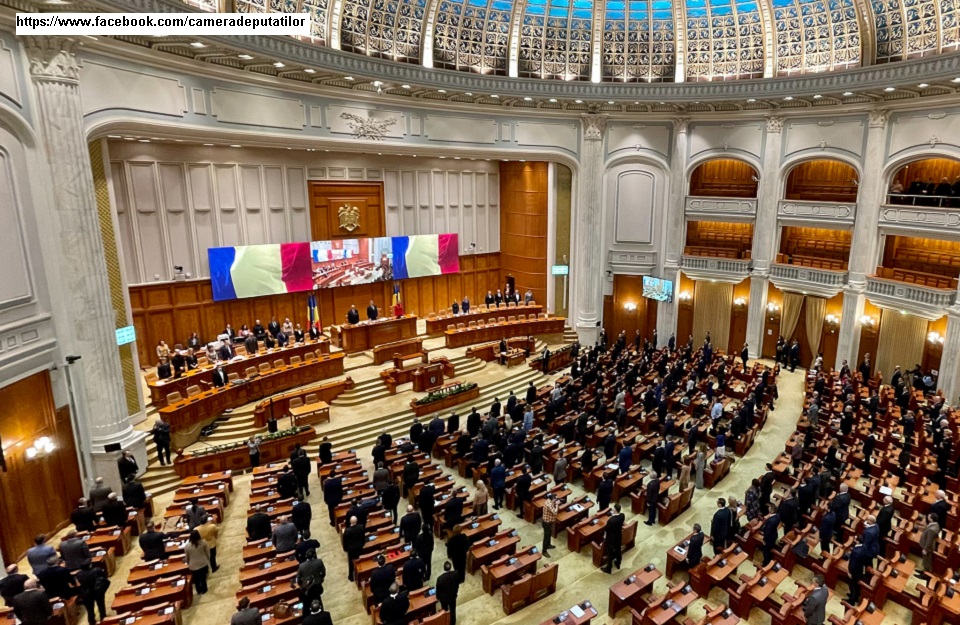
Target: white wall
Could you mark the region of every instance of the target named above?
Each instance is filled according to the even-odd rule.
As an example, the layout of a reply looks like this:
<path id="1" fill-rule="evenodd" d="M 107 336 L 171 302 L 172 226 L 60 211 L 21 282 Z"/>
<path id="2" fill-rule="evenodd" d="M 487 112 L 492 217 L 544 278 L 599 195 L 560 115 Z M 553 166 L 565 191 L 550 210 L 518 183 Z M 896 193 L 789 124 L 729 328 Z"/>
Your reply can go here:
<path id="1" fill-rule="evenodd" d="M 477 252 L 499 251 L 499 164 L 495 161 L 342 154 L 320 151 L 214 147 L 184 143 L 111 140 L 108 147 L 126 273 L 131 284 L 173 279 L 173 265 L 180 265 L 193 277 L 208 276 L 207 247 L 311 240 L 307 180 L 384 181 L 387 236 L 459 232 L 462 253 L 472 243 L 477 243 Z"/>

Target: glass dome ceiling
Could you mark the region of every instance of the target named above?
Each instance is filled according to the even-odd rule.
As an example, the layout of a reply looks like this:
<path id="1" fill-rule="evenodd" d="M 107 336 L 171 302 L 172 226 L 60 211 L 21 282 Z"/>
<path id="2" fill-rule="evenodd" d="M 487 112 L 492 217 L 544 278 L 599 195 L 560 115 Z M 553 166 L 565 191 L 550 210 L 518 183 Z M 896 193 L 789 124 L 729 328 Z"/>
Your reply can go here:
<path id="1" fill-rule="evenodd" d="M 592 82 L 686 82 L 719 81 L 816 73 L 955 51 L 960 43 L 960 0 L 685 0 L 681 3 L 659 0 L 236 0 L 240 12 L 258 13 L 271 11 L 308 12 L 312 19 L 313 43 L 367 56 L 487 75 Z"/>

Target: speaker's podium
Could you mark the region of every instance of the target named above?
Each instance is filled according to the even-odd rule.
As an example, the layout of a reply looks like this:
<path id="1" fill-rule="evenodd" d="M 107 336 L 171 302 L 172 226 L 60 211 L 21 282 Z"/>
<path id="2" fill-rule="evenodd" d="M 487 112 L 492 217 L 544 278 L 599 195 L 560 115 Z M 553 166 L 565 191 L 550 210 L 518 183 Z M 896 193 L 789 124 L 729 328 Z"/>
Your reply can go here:
<path id="1" fill-rule="evenodd" d="M 419 367 L 413 374 L 413 390 L 416 392 L 425 392 L 442 386 L 444 382 L 444 362 L 433 362 Z"/>

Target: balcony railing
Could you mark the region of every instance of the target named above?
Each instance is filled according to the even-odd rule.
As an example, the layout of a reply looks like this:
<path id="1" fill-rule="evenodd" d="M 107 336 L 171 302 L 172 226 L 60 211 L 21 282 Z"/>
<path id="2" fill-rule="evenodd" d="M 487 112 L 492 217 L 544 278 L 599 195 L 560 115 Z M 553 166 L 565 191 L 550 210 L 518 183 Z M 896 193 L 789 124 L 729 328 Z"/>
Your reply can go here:
<path id="1" fill-rule="evenodd" d="M 851 224 L 855 217 L 857 205 L 853 203 L 849 203 L 797 200 L 780 200 L 778 204 L 778 216 L 781 221 L 810 222 L 817 222 L 823 224 L 827 222 L 837 222 L 845 224 Z"/>
<path id="2" fill-rule="evenodd" d="M 794 265 L 776 263 L 771 266 L 771 277 L 829 287 L 841 287 L 845 284 L 847 277 L 847 271 L 842 271 Z"/>
<path id="3" fill-rule="evenodd" d="M 870 276 L 867 280 L 867 296 L 881 303 L 886 303 L 893 307 L 914 308 L 921 307 L 927 309 L 932 308 L 945 308 L 954 304 L 957 296 L 957 289 L 941 289 Z"/>
<path id="4" fill-rule="evenodd" d="M 742 220 L 747 217 L 751 219 L 756 216 L 757 200 L 752 198 L 734 198 L 720 197 L 686 196 L 685 201 L 685 213 L 688 217 L 700 217 L 708 219 L 716 219 L 724 217 Z"/>
<path id="5" fill-rule="evenodd" d="M 752 268 L 752 261 L 748 259 L 734 259 L 684 255 L 682 261 L 682 269 L 693 278 L 744 278 L 750 275 Z"/>

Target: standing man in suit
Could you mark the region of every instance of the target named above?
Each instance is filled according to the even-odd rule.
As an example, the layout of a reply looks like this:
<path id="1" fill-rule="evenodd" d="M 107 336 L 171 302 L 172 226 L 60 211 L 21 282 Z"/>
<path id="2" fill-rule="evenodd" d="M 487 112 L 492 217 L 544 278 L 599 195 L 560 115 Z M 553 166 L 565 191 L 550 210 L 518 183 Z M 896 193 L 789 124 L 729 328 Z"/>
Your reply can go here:
<path id="1" fill-rule="evenodd" d="M 689 540 L 687 549 L 686 562 L 688 568 L 692 568 L 700 563 L 703 557 L 702 549 L 705 540 L 705 536 L 699 523 L 693 524 L 693 534 Z"/>
<path id="2" fill-rule="evenodd" d="M 950 505 L 946 498 L 945 491 L 941 490 L 937 490 L 935 497 L 935 501 L 930 507 L 930 513 L 936 515 L 938 524 L 942 531 L 946 527 L 947 516 L 950 509 Z"/>
<path id="3" fill-rule="evenodd" d="M 136 476 L 139 470 L 138 463 L 130 451 L 124 450 L 121 456 L 117 461 L 118 468 L 122 482 L 126 480 L 128 476 Z"/>
<path id="4" fill-rule="evenodd" d="M 369 304 L 366 310 L 367 319 L 372 321 L 378 319 L 378 310 L 373 300 L 370 300 Z"/>
<path id="5" fill-rule="evenodd" d="M 870 565 L 872 566 L 874 560 L 879 556 L 881 551 L 880 538 L 880 531 L 874 515 L 868 515 L 866 519 L 865 526 L 862 533 L 861 540 L 863 542 Z"/>
<path id="6" fill-rule="evenodd" d="M 824 625 L 826 616 L 825 609 L 829 595 L 829 591 L 826 586 L 824 577 L 817 573 L 814 577 L 814 588 L 809 593 L 803 604 L 803 610 L 805 621 L 805 625 Z"/>
<path id="7" fill-rule="evenodd" d="M 357 517 L 353 516 L 349 519 L 348 526 L 344 531 L 342 541 L 342 548 L 346 552 L 348 560 L 348 580 L 352 582 L 354 579 L 354 560 L 360 557 L 366 541 L 364 527 L 358 523 Z"/>
<path id="8" fill-rule="evenodd" d="M 839 491 L 830 504 L 829 509 L 835 512 L 836 517 L 834 534 L 838 541 L 842 542 L 844 526 L 849 515 L 849 508 L 851 501 L 851 497 L 848 491 L 848 485 L 844 483 L 840 485 Z"/>
<path id="9" fill-rule="evenodd" d="M 398 585 L 394 582 L 389 588 L 389 595 L 383 599 L 380 609 L 380 619 L 383 625 L 406 625 L 407 621 L 407 615 L 410 605 L 408 594 L 406 591 L 401 592 Z"/>
<path id="10" fill-rule="evenodd" d="M 79 570 L 86 563 L 91 561 L 91 553 L 86 541 L 78 537 L 76 530 L 71 530 L 66 535 L 59 547 L 61 556 L 67 568 L 71 571 Z"/>
<path id="11" fill-rule="evenodd" d="M 938 522 L 936 514 L 930 513 L 927 517 L 927 522 L 922 533 L 919 541 L 922 552 L 922 569 L 915 574 L 919 577 L 924 577 L 924 574 L 928 574 L 933 572 L 933 561 L 939 535 L 941 531 L 941 527 Z"/>
<path id="12" fill-rule="evenodd" d="M 469 313 L 470 308 L 470 304 L 469 297 L 465 296 L 464 297 L 461 303 L 461 311 L 465 314 Z"/>
<path id="13" fill-rule="evenodd" d="M 406 513 L 401 519 L 399 525 L 400 533 L 405 543 L 412 544 L 421 529 L 422 521 L 420 514 L 415 511 L 412 504 L 408 504 Z"/>
<path id="14" fill-rule="evenodd" d="M 608 471 L 604 475 L 603 479 L 598 487 L 597 493 L 598 505 L 598 510 L 602 511 L 607 509 L 611 502 L 614 485 L 612 474 L 613 473 Z M 657 487 L 659 493 L 659 484 Z"/>
<path id="15" fill-rule="evenodd" d="M 450 625 L 456 625 L 456 606 L 460 583 L 459 575 L 454 571 L 450 561 L 445 561 L 443 566 L 444 572 L 438 577 L 436 585 L 436 595 L 442 609 L 447 611 L 450 616 Z"/>
<path id="16" fill-rule="evenodd" d="M 108 486 L 106 486 L 102 477 L 96 477 L 94 485 L 90 492 L 88 500 L 96 512 L 100 512 L 106 504 L 112 489 Z"/>
<path id="17" fill-rule="evenodd" d="M 164 420 L 163 415 L 159 415 L 158 419 L 154 424 L 151 431 L 158 455 L 161 466 L 171 463 L 170 454 L 170 425 Z"/>
<path id="18" fill-rule="evenodd" d="M 494 494 L 494 509 L 498 510 L 502 508 L 504 501 L 504 496 L 506 485 L 506 469 L 502 464 L 501 460 L 497 459 L 491 472 L 490 479 L 491 486 Z"/>
<path id="19" fill-rule="evenodd" d="M 894 501 L 890 495 L 884 497 L 883 504 L 877 515 L 877 525 L 879 529 L 881 541 L 886 539 L 892 529 L 894 516 L 895 512 Z"/>
<path id="20" fill-rule="evenodd" d="M 601 569 L 606 573 L 611 574 L 613 565 L 619 570 L 621 563 L 622 535 L 625 517 L 621 510 L 620 503 L 615 503 L 613 515 L 609 518 L 604 529 L 604 546 L 605 564 Z"/>
<path id="21" fill-rule="evenodd" d="M 720 554 L 726 547 L 729 534 L 732 523 L 725 499 L 719 498 L 717 501 L 718 509 L 713 516 L 711 526 L 711 537 L 715 555 Z"/>
<path id="22" fill-rule="evenodd" d="M 17 618 L 22 625 L 45 625 L 52 615 L 52 607 L 48 595 L 39 585 L 37 580 L 31 579 L 25 582 L 23 591 L 11 600 L 11 605 Z"/>
<path id="23" fill-rule="evenodd" d="M 143 553 L 143 559 L 148 562 L 154 560 L 166 560 L 166 535 L 158 531 L 161 527 L 159 523 L 148 524 L 148 529 L 138 539 L 139 545 Z"/>
<path id="24" fill-rule="evenodd" d="M 215 369 L 212 374 L 212 383 L 215 388 L 221 388 L 225 386 L 228 382 L 228 376 L 226 372 L 222 370 L 222 365 L 218 362 Z"/>
<path id="25" fill-rule="evenodd" d="M 351 303 L 351 306 L 346 315 L 347 323 L 353 325 L 357 324 L 360 320 L 360 316 L 358 311 L 355 305 Z"/>
<path id="26" fill-rule="evenodd" d="M 324 502 L 327 506 L 330 525 L 335 527 L 335 509 L 343 500 L 343 490 L 342 479 L 339 477 L 334 469 L 323 484 L 324 496 Z"/>
<path id="27" fill-rule="evenodd" d="M 779 537 L 779 526 L 781 521 L 781 517 L 771 505 L 769 509 L 769 514 L 762 524 L 763 546 L 763 565 L 766 566 L 772 559 L 772 552 L 775 548 Z"/>
<path id="28" fill-rule="evenodd" d="M 656 521 L 660 491 L 660 479 L 657 472 L 653 471 L 646 486 L 646 498 L 648 510 L 648 520 L 643 523 L 648 526 L 652 526 Z"/>
<path id="29" fill-rule="evenodd" d="M 743 347 L 741 351 L 740 355 L 744 370 L 748 369 L 747 368 L 747 363 L 749 356 L 749 347 L 748 343 L 744 343 Z"/>

